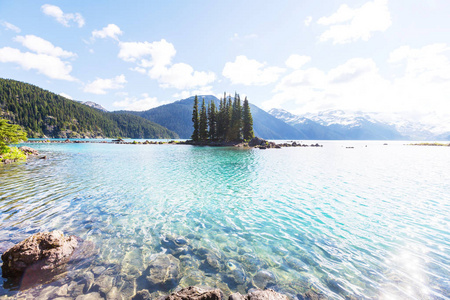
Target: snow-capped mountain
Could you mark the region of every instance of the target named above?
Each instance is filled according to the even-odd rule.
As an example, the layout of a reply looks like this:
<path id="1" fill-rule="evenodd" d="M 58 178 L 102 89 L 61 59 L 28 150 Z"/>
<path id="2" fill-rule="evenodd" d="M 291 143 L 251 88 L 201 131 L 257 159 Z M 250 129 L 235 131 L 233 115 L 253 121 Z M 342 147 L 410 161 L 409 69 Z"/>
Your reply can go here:
<path id="1" fill-rule="evenodd" d="M 313 114 L 309 113 L 302 115 L 296 115 L 282 109 L 271 109 L 269 113 L 287 123 L 305 134 L 312 139 L 342 139 L 395 140 L 446 140 L 450 135 L 450 133 L 431 126 L 407 120 L 396 114 L 389 114 L 358 112 L 347 112 L 340 110 L 328 110 Z"/>
<path id="2" fill-rule="evenodd" d="M 82 104 L 92 107 L 105 112 L 108 112 L 108 110 L 107 110 L 99 104 L 96 103 L 91 101 L 85 101 L 87 102 L 82 102 Z"/>

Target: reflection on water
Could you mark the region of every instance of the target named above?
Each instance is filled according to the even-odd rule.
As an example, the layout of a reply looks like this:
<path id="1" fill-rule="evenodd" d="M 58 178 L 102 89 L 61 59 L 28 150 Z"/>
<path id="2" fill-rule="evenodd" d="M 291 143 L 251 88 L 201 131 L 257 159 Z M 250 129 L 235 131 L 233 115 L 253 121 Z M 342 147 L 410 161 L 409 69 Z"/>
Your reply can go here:
<path id="1" fill-rule="evenodd" d="M 321 148 L 297 148 L 275 149 L 266 151 L 169 145 L 41 144 L 34 146 L 47 155 L 48 160 L 30 160 L 27 164 L 0 166 L 0 253 L 35 232 L 59 229 L 94 243 L 99 257 L 72 268 L 60 284 L 70 285 L 70 280 L 80 282 L 89 274 L 97 281 L 108 277 L 123 295 L 132 296 L 139 287 L 139 278 L 161 253 L 173 255 L 179 262 L 180 272 L 176 284 L 181 287 L 200 284 L 219 287 L 226 293 L 237 291 L 244 293 L 251 287 L 270 287 L 298 299 L 309 289 L 339 300 L 351 295 L 357 298 L 444 299 L 450 293 L 449 282 L 450 248 L 449 225 L 450 206 L 447 195 L 450 188 L 449 153 L 447 148 L 415 147 L 392 143 L 387 147 L 380 142 L 353 143 L 354 149 L 346 149 L 343 142 L 328 142 Z M 152 290 L 157 294 L 166 292 L 175 286 Z M 15 294 L 10 289 L 0 288 L 0 294 Z M 87 283 L 82 290 L 70 293 L 86 293 Z"/>

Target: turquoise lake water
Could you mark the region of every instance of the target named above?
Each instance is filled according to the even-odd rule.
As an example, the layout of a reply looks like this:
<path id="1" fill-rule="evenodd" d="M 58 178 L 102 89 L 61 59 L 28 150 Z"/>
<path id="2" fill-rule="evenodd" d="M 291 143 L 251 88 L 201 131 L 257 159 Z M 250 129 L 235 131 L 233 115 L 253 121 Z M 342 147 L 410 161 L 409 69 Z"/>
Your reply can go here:
<path id="1" fill-rule="evenodd" d="M 450 299 L 450 147 L 406 146 L 404 142 L 341 142 L 321 142 L 323 148 L 292 148 L 257 150 L 167 145 L 57 144 L 29 144 L 47 156 L 47 160 L 33 159 L 21 164 L 0 166 L 0 253 L 37 231 L 61 230 L 66 234 L 75 235 L 93 243 L 100 252 L 92 264 L 103 263 L 118 266 L 113 276 L 123 276 L 134 281 L 158 253 L 168 253 L 167 238 L 174 237 L 188 242 L 192 249 L 208 249 L 219 257 L 220 271 L 204 268 L 201 258 L 186 252 L 181 259 L 181 278 L 177 287 L 199 284 L 220 287 L 225 293 L 239 291 L 244 294 L 249 288 L 265 285 L 299 299 L 306 290 L 312 289 L 334 299 L 344 299 L 350 295 L 358 299 Z M 15 291 L 0 286 L 0 294 L 14 295 Z M 262 272 L 271 278 L 262 283 L 257 272 Z"/>

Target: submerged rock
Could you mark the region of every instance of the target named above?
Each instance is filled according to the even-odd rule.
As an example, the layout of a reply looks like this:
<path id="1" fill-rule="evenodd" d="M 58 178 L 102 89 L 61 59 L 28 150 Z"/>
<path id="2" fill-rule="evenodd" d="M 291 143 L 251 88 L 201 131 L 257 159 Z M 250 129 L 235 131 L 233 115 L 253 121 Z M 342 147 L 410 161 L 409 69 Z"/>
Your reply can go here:
<path id="1" fill-rule="evenodd" d="M 158 300 L 220 300 L 224 297 L 222 292 L 220 289 L 204 288 L 197 287 L 191 286 L 181 290 L 177 292 L 172 293 L 169 295 L 161 298 Z"/>
<path id="2" fill-rule="evenodd" d="M 17 278 L 22 276 L 26 273 L 27 277 L 27 281 L 33 281 L 34 276 L 37 281 L 43 277 L 51 275 L 57 274 L 61 266 L 68 262 L 75 249 L 79 246 L 81 239 L 74 236 L 66 236 L 60 231 L 38 233 L 17 244 L 4 253 L 1 257 L 3 261 L 2 270 L 2 276 L 6 278 Z"/>
<path id="3" fill-rule="evenodd" d="M 248 271 L 249 270 L 251 272 L 255 272 L 259 270 L 261 268 L 267 268 L 268 266 L 266 262 L 259 259 L 256 255 L 249 253 L 245 253 L 239 257 L 240 260 Z"/>
<path id="4" fill-rule="evenodd" d="M 165 248 L 167 249 L 167 253 L 174 255 L 176 257 L 187 254 L 190 252 L 191 248 L 189 245 L 189 241 L 182 237 L 175 237 L 171 235 L 166 235 L 165 237 L 161 238 L 161 245 Z"/>
<path id="5" fill-rule="evenodd" d="M 163 254 L 158 256 L 150 262 L 148 267 L 138 279 L 138 286 L 142 286 L 142 288 L 147 288 L 151 291 L 158 290 L 169 290 L 172 288 L 176 287 L 181 277 L 180 274 L 180 261 L 172 255 Z"/>
<path id="6" fill-rule="evenodd" d="M 244 268 L 237 262 L 233 260 L 228 260 L 226 264 L 227 272 L 224 274 L 222 276 L 223 281 L 231 288 L 235 289 L 238 285 L 245 285 L 247 282 L 247 277 Z"/>
<path id="7" fill-rule="evenodd" d="M 328 298 L 325 295 L 318 293 L 310 289 L 305 294 L 305 299 L 310 300 L 325 300 Z"/>
<path id="8" fill-rule="evenodd" d="M 258 288 L 262 289 L 266 288 L 271 285 L 275 285 L 276 283 L 276 278 L 274 274 L 269 271 L 265 270 L 261 270 L 256 273 L 252 280 L 253 285 L 257 287 Z"/>
<path id="9" fill-rule="evenodd" d="M 239 293 L 235 293 L 229 296 L 228 300 L 288 300 L 288 296 L 275 292 L 276 291 L 269 289 L 265 289 L 267 290 L 256 290 L 249 293 L 247 295 L 243 295 Z"/>
<path id="10" fill-rule="evenodd" d="M 149 291 L 145 289 L 137 292 L 131 299 L 134 300 L 149 300 L 151 299 L 151 295 Z"/>

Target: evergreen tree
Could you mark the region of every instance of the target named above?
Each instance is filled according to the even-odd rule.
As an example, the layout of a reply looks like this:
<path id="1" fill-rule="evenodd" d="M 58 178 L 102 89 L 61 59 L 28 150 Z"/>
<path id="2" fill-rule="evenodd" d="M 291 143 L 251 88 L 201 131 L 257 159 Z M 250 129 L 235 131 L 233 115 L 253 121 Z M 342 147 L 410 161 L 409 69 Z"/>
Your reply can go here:
<path id="1" fill-rule="evenodd" d="M 232 140 L 232 134 L 231 130 L 232 122 L 232 109 L 233 105 L 232 100 L 230 95 L 226 104 L 224 116 L 225 118 L 225 128 L 224 126 L 225 134 L 225 140 L 230 141 Z"/>
<path id="2" fill-rule="evenodd" d="M 242 122 L 242 109 L 240 101 L 240 97 L 237 93 L 235 95 L 232 108 L 231 128 L 230 135 L 230 140 L 237 141 L 241 140 Z"/>
<path id="3" fill-rule="evenodd" d="M 208 119 L 209 133 L 208 131 L 209 139 L 212 140 L 216 140 L 217 138 L 217 110 L 213 99 L 208 106 Z"/>
<path id="4" fill-rule="evenodd" d="M 199 139 L 199 120 L 198 103 L 198 99 L 197 94 L 194 99 L 193 113 L 192 118 L 194 130 L 191 137 L 193 141 L 198 141 Z"/>
<path id="5" fill-rule="evenodd" d="M 208 121 L 207 112 L 205 104 L 205 100 L 203 99 L 200 116 L 199 131 L 199 136 L 200 140 L 205 141 L 208 139 Z"/>
<path id="6" fill-rule="evenodd" d="M 218 140 L 223 140 L 224 138 L 224 129 L 223 131 L 224 125 L 223 119 L 224 109 L 224 103 L 222 97 L 219 102 L 219 109 L 217 113 L 216 131 L 216 135 Z"/>
<path id="7" fill-rule="evenodd" d="M 243 108 L 243 114 L 242 118 L 243 124 L 243 138 L 246 142 L 247 141 L 251 140 L 254 136 L 253 127 L 253 121 L 249 104 L 249 103 L 246 96 L 244 101 Z"/>
<path id="8" fill-rule="evenodd" d="M 7 146 L 9 145 L 18 143 L 22 141 L 26 141 L 27 139 L 26 133 L 25 133 L 19 125 L 9 124 L 7 120 L 3 119 L 0 119 L 0 154 L 8 153 L 11 149 Z"/>

